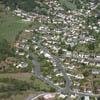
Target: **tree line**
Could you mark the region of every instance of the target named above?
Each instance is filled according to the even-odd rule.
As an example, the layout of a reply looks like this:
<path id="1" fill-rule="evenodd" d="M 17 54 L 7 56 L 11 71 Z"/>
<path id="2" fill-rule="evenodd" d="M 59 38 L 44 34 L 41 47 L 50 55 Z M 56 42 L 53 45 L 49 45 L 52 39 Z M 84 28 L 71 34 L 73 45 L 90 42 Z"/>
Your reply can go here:
<path id="1" fill-rule="evenodd" d="M 47 14 L 47 12 L 48 6 L 43 3 L 44 0 L 2 0 L 2 2 L 5 6 L 5 7 L 9 6 L 12 10 L 19 8 L 25 11 L 31 12 L 32 11 L 36 11 L 41 14 L 41 13 L 46 14 Z"/>

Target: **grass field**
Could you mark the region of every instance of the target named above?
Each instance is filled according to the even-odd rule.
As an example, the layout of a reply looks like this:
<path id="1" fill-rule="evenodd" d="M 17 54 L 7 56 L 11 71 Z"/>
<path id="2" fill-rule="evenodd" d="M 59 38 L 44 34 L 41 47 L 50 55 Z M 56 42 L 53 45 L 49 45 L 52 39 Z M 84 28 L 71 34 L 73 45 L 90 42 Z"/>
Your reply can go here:
<path id="1" fill-rule="evenodd" d="M 26 28 L 27 28 L 30 23 L 23 22 L 22 23 L 21 18 L 14 16 L 10 13 L 5 15 L 4 13 L 0 13 L 0 39 L 6 39 L 11 43 L 13 43 L 14 42 L 17 35 Z"/>

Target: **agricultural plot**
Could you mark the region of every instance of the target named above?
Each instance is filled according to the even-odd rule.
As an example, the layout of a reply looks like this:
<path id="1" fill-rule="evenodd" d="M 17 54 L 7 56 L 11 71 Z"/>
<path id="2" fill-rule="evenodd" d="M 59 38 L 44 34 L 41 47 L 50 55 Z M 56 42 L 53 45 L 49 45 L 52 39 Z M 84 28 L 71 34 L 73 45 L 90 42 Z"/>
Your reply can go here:
<path id="1" fill-rule="evenodd" d="M 9 78 L 16 79 L 28 82 L 31 81 L 30 79 L 32 75 L 31 73 L 0 73 L 0 79 L 3 78 Z"/>

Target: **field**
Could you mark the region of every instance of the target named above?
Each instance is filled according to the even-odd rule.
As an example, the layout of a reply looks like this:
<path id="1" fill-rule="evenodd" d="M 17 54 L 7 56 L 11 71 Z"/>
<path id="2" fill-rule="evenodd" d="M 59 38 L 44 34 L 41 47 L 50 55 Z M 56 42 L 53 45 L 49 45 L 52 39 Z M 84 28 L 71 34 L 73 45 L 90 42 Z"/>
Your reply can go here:
<path id="1" fill-rule="evenodd" d="M 16 37 L 17 35 L 18 37 L 18 34 L 22 32 L 25 28 L 27 28 L 30 23 L 24 22 L 21 21 L 21 18 L 14 16 L 10 13 L 5 15 L 4 13 L 0 13 L 0 39 L 6 39 L 11 43 L 13 43 L 15 41 Z"/>
<path id="2" fill-rule="evenodd" d="M 9 78 L 16 79 L 28 82 L 31 81 L 30 79 L 32 75 L 32 73 L 0 73 L 0 78 Z"/>

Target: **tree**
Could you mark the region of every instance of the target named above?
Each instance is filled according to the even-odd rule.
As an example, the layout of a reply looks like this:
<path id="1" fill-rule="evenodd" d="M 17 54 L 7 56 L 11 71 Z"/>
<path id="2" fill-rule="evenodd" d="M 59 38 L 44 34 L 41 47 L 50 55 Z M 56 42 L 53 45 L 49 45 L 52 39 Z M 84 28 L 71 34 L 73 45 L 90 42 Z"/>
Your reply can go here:
<path id="1" fill-rule="evenodd" d="M 63 53 L 62 49 L 61 48 L 58 52 L 59 55 L 62 55 Z"/>
<path id="2" fill-rule="evenodd" d="M 83 73 L 84 76 L 87 77 L 89 76 L 90 72 L 89 70 L 85 70 Z"/>

